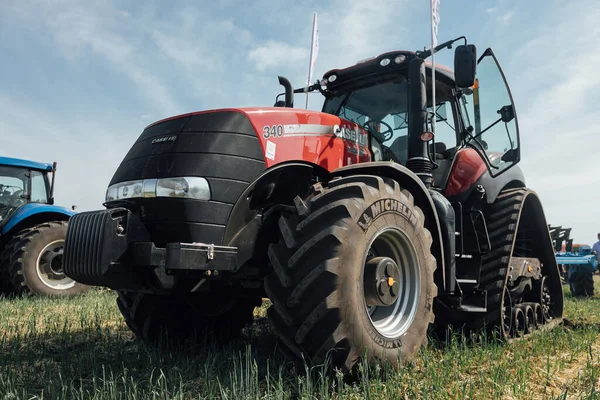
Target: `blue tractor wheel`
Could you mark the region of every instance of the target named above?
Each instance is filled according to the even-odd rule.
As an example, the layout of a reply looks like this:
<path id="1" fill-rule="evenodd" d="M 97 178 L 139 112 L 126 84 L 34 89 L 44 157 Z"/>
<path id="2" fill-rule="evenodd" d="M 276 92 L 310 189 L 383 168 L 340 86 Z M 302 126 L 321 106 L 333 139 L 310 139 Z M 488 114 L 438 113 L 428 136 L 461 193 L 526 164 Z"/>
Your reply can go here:
<path id="1" fill-rule="evenodd" d="M 67 227 L 67 221 L 50 221 L 18 232 L 7 245 L 3 254 L 4 266 L 8 266 L 8 272 L 16 293 L 20 295 L 34 294 L 54 296 L 71 296 L 88 291 L 90 287 L 79 283 L 65 275 L 62 268 L 62 256 Z"/>

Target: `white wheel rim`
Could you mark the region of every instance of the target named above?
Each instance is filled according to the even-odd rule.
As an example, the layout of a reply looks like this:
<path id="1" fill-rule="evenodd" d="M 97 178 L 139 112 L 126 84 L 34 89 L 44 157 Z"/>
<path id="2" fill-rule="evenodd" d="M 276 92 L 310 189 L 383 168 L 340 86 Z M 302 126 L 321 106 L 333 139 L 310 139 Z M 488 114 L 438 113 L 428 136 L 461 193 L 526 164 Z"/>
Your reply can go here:
<path id="1" fill-rule="evenodd" d="M 38 255 L 36 262 L 36 269 L 37 275 L 41 282 L 48 287 L 55 290 L 67 290 L 74 287 L 76 282 L 62 273 L 62 250 L 64 246 L 64 240 L 60 239 L 49 243 L 42 249 Z M 51 253 L 56 253 L 56 255 L 49 260 L 46 257 Z M 57 269 L 57 262 L 60 262 L 60 269 Z M 54 278 L 52 275 L 59 275 L 59 279 Z"/>
<path id="2" fill-rule="evenodd" d="M 379 334 L 387 338 L 396 339 L 406 334 L 414 320 L 418 307 L 421 289 L 420 284 L 422 278 L 416 251 L 404 233 L 397 229 L 388 227 L 377 232 L 369 245 L 369 251 L 376 256 L 384 256 L 393 259 L 400 269 L 400 291 L 395 302 L 389 306 L 368 306 L 363 293 L 364 304 L 370 321 Z M 363 266 L 368 259 L 366 254 Z M 374 247 L 379 247 L 378 252 Z"/>

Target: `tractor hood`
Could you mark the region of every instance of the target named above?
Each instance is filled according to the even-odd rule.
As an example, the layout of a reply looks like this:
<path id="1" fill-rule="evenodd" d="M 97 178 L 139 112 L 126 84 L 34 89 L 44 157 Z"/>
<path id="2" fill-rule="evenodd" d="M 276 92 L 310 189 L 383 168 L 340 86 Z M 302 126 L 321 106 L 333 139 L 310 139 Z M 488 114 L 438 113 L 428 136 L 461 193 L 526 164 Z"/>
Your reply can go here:
<path id="1" fill-rule="evenodd" d="M 176 116 L 152 124 L 145 128 L 117 169 L 107 189 L 106 208 L 123 206 L 136 211 L 157 244 L 170 241 L 190 242 L 221 243 L 231 211 L 244 191 L 270 167 L 288 161 L 303 161 L 318 165 L 331 171 L 348 164 L 370 160 L 366 133 L 356 125 L 329 114 L 290 108 L 245 108 L 241 109 L 219 109 Z"/>
<path id="2" fill-rule="evenodd" d="M 370 160 L 368 137 L 364 130 L 354 123 L 326 113 L 297 109 L 273 107 L 262 108 L 217 109 L 174 116 L 154 123 L 145 128 L 123 160 L 112 178 L 110 185 L 133 180 L 188 176 L 200 176 L 215 179 L 214 184 L 221 180 L 233 180 L 250 183 L 264 170 L 280 162 L 301 160 L 311 162 L 332 170 L 347 164 Z M 337 137 L 344 140 L 332 141 Z"/>

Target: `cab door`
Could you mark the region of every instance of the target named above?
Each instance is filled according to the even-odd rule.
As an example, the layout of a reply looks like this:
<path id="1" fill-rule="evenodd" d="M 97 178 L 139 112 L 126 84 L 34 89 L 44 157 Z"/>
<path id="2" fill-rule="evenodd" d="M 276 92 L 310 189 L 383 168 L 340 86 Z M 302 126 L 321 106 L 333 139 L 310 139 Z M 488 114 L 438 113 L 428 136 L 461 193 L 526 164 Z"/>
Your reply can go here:
<path id="1" fill-rule="evenodd" d="M 484 160 L 491 175 L 495 177 L 510 169 L 520 161 L 520 144 L 518 122 L 513 100 L 510 89 L 503 72 L 492 50 L 488 47 L 478 60 L 477 64 L 475 84 L 471 87 L 463 90 L 460 102 L 460 107 L 466 128 L 464 139 L 469 147 L 474 148 Z"/>

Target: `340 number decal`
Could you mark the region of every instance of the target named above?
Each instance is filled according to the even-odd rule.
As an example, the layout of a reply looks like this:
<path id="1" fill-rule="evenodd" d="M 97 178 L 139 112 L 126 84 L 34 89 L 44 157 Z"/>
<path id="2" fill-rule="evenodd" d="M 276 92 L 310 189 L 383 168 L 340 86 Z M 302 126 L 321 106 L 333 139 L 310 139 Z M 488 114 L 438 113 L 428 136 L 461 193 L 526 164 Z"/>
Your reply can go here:
<path id="1" fill-rule="evenodd" d="M 263 136 L 265 139 L 272 138 L 281 137 L 283 134 L 283 126 L 281 125 L 267 125 L 263 127 Z"/>

